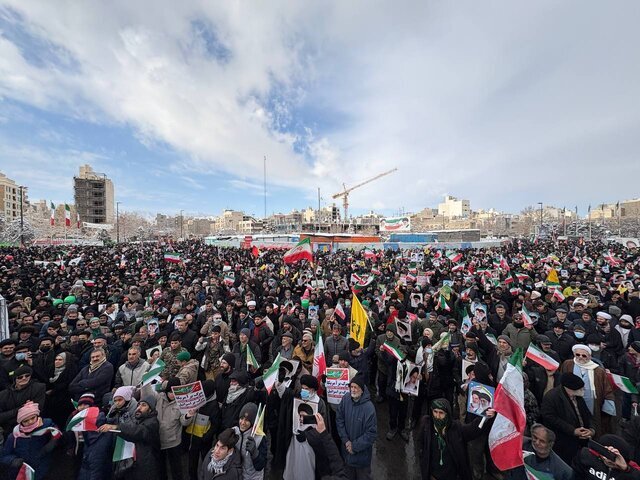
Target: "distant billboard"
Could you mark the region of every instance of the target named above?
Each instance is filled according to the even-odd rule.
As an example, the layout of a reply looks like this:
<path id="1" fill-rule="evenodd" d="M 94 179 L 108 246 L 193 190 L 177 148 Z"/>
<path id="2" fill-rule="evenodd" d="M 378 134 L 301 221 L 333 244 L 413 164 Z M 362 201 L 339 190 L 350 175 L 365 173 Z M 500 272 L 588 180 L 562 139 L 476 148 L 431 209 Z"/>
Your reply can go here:
<path id="1" fill-rule="evenodd" d="M 410 217 L 406 216 L 400 217 L 389 217 L 381 219 L 380 224 L 380 232 L 398 232 L 402 231 L 406 232 L 410 231 L 411 227 Z"/>

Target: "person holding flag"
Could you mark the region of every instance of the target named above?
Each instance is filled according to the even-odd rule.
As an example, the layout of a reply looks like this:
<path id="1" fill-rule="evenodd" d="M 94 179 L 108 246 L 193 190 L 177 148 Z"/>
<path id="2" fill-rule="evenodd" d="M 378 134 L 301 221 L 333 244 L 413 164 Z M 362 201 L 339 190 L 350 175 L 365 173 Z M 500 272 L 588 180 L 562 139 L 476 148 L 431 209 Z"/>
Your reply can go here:
<path id="1" fill-rule="evenodd" d="M 264 471 L 267 461 L 268 448 L 264 433 L 261 426 L 257 425 L 259 410 L 263 411 L 264 407 L 260 409 L 255 403 L 249 402 L 243 406 L 239 417 L 237 426 L 232 427 L 238 438 L 234 448 L 242 455 L 242 460 L 243 480 L 264 480 Z"/>
<path id="2" fill-rule="evenodd" d="M 9 472 L 6 478 L 15 478 L 23 464 L 27 464 L 35 471 L 34 480 L 43 479 L 48 473 L 51 463 L 53 452 L 62 435 L 58 429 L 51 420 L 40 416 L 40 409 L 38 404 L 28 400 L 17 412 L 17 424 L 6 439 L 0 462 Z"/>

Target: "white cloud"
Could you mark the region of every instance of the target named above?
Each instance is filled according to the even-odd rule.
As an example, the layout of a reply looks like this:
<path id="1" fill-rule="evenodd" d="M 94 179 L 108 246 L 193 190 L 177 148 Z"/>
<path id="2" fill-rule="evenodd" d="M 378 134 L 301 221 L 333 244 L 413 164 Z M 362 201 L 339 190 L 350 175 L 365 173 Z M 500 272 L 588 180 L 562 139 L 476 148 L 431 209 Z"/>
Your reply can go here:
<path id="1" fill-rule="evenodd" d="M 43 68 L 28 63 L 17 46 L 0 36 L 0 94 L 45 109 L 66 112 L 79 118 L 132 126 L 146 146 L 167 145 L 185 155 L 173 173 L 224 172 L 239 178 L 230 185 L 260 193 L 263 155 L 269 158 L 269 184 L 303 188 L 310 199 L 319 185 L 324 197 L 395 166 L 399 171 L 353 192 L 350 198 L 351 209 L 385 208 L 414 210 L 435 205 L 444 192 L 471 199 L 473 206 L 516 210 L 528 203 L 594 202 L 635 195 L 640 133 L 640 68 L 628 46 L 640 43 L 635 3 L 623 1 L 604 9 L 596 2 L 475 3 L 320 2 L 220 2 L 203 5 L 171 1 L 87 3 L 31 2 L 12 0 L 5 2 L 26 18 L 29 31 L 43 40 L 60 59 Z M 616 182 L 600 183 L 603 178 L 610 178 L 614 167 Z M 303 114 L 311 106 L 315 115 Z"/>

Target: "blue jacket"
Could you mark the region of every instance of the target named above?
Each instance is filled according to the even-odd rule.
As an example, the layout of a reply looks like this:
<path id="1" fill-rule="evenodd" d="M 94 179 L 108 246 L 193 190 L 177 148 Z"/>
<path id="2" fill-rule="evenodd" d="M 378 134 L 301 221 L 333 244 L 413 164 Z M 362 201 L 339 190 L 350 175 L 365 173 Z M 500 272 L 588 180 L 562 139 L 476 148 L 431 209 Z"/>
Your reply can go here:
<path id="1" fill-rule="evenodd" d="M 377 437 L 377 420 L 375 408 L 371 400 L 367 386 L 358 402 L 353 402 L 350 392 L 346 394 L 338 406 L 336 420 L 337 429 L 341 440 L 341 449 L 346 465 L 357 468 L 369 467 L 371 465 L 373 445 Z M 352 442 L 353 454 L 347 454 L 345 447 L 347 440 Z"/>
<path id="2" fill-rule="evenodd" d="M 107 480 L 111 479 L 113 465 L 112 460 L 113 446 L 115 439 L 115 434 L 93 432 L 83 432 L 84 445 L 82 461 L 80 471 L 76 480 Z M 98 426 L 105 423 L 105 415 L 101 412 L 97 422 Z"/>
<path id="3" fill-rule="evenodd" d="M 0 464 L 9 467 L 12 461 L 17 458 L 21 459 L 35 470 L 35 479 L 38 480 L 46 476 L 49 470 L 53 449 L 58 440 L 53 440 L 50 433 L 46 433 L 42 435 L 33 435 L 39 430 L 55 426 L 50 419 L 44 418 L 42 427 L 34 432 L 27 438 L 20 438 L 14 439 L 13 432 L 9 434 L 4 444 L 2 455 L 0 458 Z M 18 469 L 11 469 L 6 478 L 15 478 L 18 473 Z"/>

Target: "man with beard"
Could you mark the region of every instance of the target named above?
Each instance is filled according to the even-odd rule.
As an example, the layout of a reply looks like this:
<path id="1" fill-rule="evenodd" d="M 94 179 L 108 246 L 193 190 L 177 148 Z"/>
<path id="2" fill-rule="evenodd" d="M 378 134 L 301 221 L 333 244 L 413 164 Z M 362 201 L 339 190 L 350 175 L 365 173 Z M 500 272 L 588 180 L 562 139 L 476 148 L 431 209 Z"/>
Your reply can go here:
<path id="1" fill-rule="evenodd" d="M 236 356 L 230 353 L 224 354 L 220 363 L 219 373 L 215 376 L 215 382 L 216 398 L 219 406 L 221 406 L 228 393 L 231 379 L 229 379 L 235 368 L 236 360 Z"/>
<path id="2" fill-rule="evenodd" d="M 513 352 L 511 340 L 507 335 L 499 335 L 497 342 L 497 346 L 490 341 L 479 327 L 477 321 L 473 320 L 474 324 L 471 330 L 478 336 L 478 345 L 481 351 L 481 356 L 486 362 L 490 369 L 494 379 L 498 384 L 505 371 L 510 357 Z"/>
<path id="3" fill-rule="evenodd" d="M 528 348 L 530 343 L 535 340 L 538 334 L 532 325 L 525 326 L 521 313 L 518 312 L 513 315 L 513 320 L 511 324 L 507 325 L 502 333 L 510 338 L 510 343 L 513 349 L 521 348 L 525 352 Z"/>
<path id="4" fill-rule="evenodd" d="M 135 411 L 133 422 L 120 422 L 116 424 L 105 424 L 98 428 L 101 433 L 113 430 L 121 430 L 118 434 L 123 440 L 134 443 L 136 456 L 131 469 L 127 471 L 127 479 L 142 480 L 156 478 L 160 475 L 159 467 L 161 462 L 160 451 L 160 441 L 159 424 L 156 411 L 156 398 L 151 395 L 142 397 Z"/>
<path id="5" fill-rule="evenodd" d="M 441 480 L 450 479 L 471 480 L 472 476 L 467 459 L 467 443 L 472 440 L 489 431 L 496 410 L 487 409 L 485 413 L 489 421 L 485 421 L 480 429 L 481 417 L 468 424 L 462 424 L 459 420 L 454 420 L 450 403 L 442 398 L 432 401 L 430 405 L 430 416 L 425 417 L 420 443 L 421 447 L 420 456 L 421 475 L 423 480 Z"/>
<path id="6" fill-rule="evenodd" d="M 584 401 L 589 411 L 593 417 L 593 426 L 597 437 L 610 431 L 611 426 L 609 420 L 611 416 L 616 416 L 616 409 L 614 401 L 614 396 L 611 384 L 608 380 L 605 370 L 591 359 L 591 351 L 588 346 L 578 344 L 573 346 L 574 359 L 563 362 L 559 371 L 563 373 L 568 372 L 577 375 L 584 383 Z"/>

